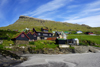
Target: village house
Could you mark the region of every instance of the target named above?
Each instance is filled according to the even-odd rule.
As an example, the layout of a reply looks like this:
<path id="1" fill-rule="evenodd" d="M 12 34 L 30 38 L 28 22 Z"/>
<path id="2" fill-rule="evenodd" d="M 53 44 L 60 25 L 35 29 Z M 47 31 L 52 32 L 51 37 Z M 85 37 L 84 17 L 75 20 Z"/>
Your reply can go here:
<path id="1" fill-rule="evenodd" d="M 52 37 L 53 35 L 53 33 L 43 32 L 37 32 L 33 27 L 33 31 L 37 34 L 37 40 L 46 39 L 49 37 Z"/>
<path id="2" fill-rule="evenodd" d="M 35 32 L 37 35 L 37 39 L 47 39 L 48 37 L 52 37 L 54 35 L 52 33 L 40 32 Z"/>
<path id="3" fill-rule="evenodd" d="M 65 39 L 67 38 L 67 36 L 63 31 L 61 32 L 57 32 L 59 31 L 55 32 L 54 36 L 58 38 Z"/>
<path id="4" fill-rule="evenodd" d="M 10 39 L 14 41 L 15 45 L 24 44 L 29 44 L 29 40 L 30 38 L 23 32 L 21 33 L 14 38 Z"/>
<path id="5" fill-rule="evenodd" d="M 37 40 L 37 34 L 35 33 L 32 34 L 30 31 L 27 33 L 27 35 L 30 39 L 31 40 Z"/>
<path id="6" fill-rule="evenodd" d="M 84 33 L 82 31 L 78 31 L 75 33 L 79 34 Z"/>

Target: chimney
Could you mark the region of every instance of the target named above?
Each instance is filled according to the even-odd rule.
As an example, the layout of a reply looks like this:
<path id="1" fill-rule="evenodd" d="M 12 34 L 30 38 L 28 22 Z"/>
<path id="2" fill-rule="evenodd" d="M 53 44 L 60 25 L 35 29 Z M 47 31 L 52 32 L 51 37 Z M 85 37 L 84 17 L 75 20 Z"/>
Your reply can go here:
<path id="1" fill-rule="evenodd" d="M 35 28 L 33 28 L 33 32 L 36 32 Z"/>

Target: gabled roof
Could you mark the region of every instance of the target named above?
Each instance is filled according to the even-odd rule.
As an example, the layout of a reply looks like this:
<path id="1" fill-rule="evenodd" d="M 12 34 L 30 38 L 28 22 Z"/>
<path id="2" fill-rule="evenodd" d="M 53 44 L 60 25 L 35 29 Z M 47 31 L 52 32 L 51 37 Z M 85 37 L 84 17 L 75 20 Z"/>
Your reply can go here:
<path id="1" fill-rule="evenodd" d="M 37 35 L 35 32 L 31 35 L 36 34 Z"/>
<path id="2" fill-rule="evenodd" d="M 32 33 L 30 31 L 26 34 L 29 34 L 29 32 L 32 36 Z"/>
<path id="3" fill-rule="evenodd" d="M 30 38 L 23 32 L 19 33 L 21 34 L 17 34 L 17 36 L 11 39 L 16 39 L 18 37 L 22 34 L 24 34 L 29 40 Z"/>

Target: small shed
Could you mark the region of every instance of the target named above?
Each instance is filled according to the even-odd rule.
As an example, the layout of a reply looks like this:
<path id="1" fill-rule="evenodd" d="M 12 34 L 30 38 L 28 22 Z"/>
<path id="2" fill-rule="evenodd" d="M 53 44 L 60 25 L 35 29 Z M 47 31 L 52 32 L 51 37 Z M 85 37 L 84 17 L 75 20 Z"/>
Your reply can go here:
<path id="1" fill-rule="evenodd" d="M 19 34 L 15 35 L 17 37 L 10 39 L 14 41 L 15 45 L 24 44 L 29 44 L 29 40 L 30 38 L 23 32 L 21 33 L 18 35 Z"/>
<path id="2" fill-rule="evenodd" d="M 75 33 L 79 34 L 84 33 L 82 31 L 78 31 Z"/>

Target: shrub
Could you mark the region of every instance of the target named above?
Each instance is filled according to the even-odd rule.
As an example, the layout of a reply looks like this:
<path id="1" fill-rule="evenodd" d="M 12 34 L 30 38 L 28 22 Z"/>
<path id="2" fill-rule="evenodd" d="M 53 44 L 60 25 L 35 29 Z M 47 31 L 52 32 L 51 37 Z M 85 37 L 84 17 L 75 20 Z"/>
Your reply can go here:
<path id="1" fill-rule="evenodd" d="M 1 44 L 0 45 L 0 49 L 3 49 L 4 46 Z"/>
<path id="2" fill-rule="evenodd" d="M 11 41 L 7 40 L 3 40 L 3 44 L 1 45 L 8 46 L 11 44 L 14 44 L 14 42 L 10 40 Z"/>

